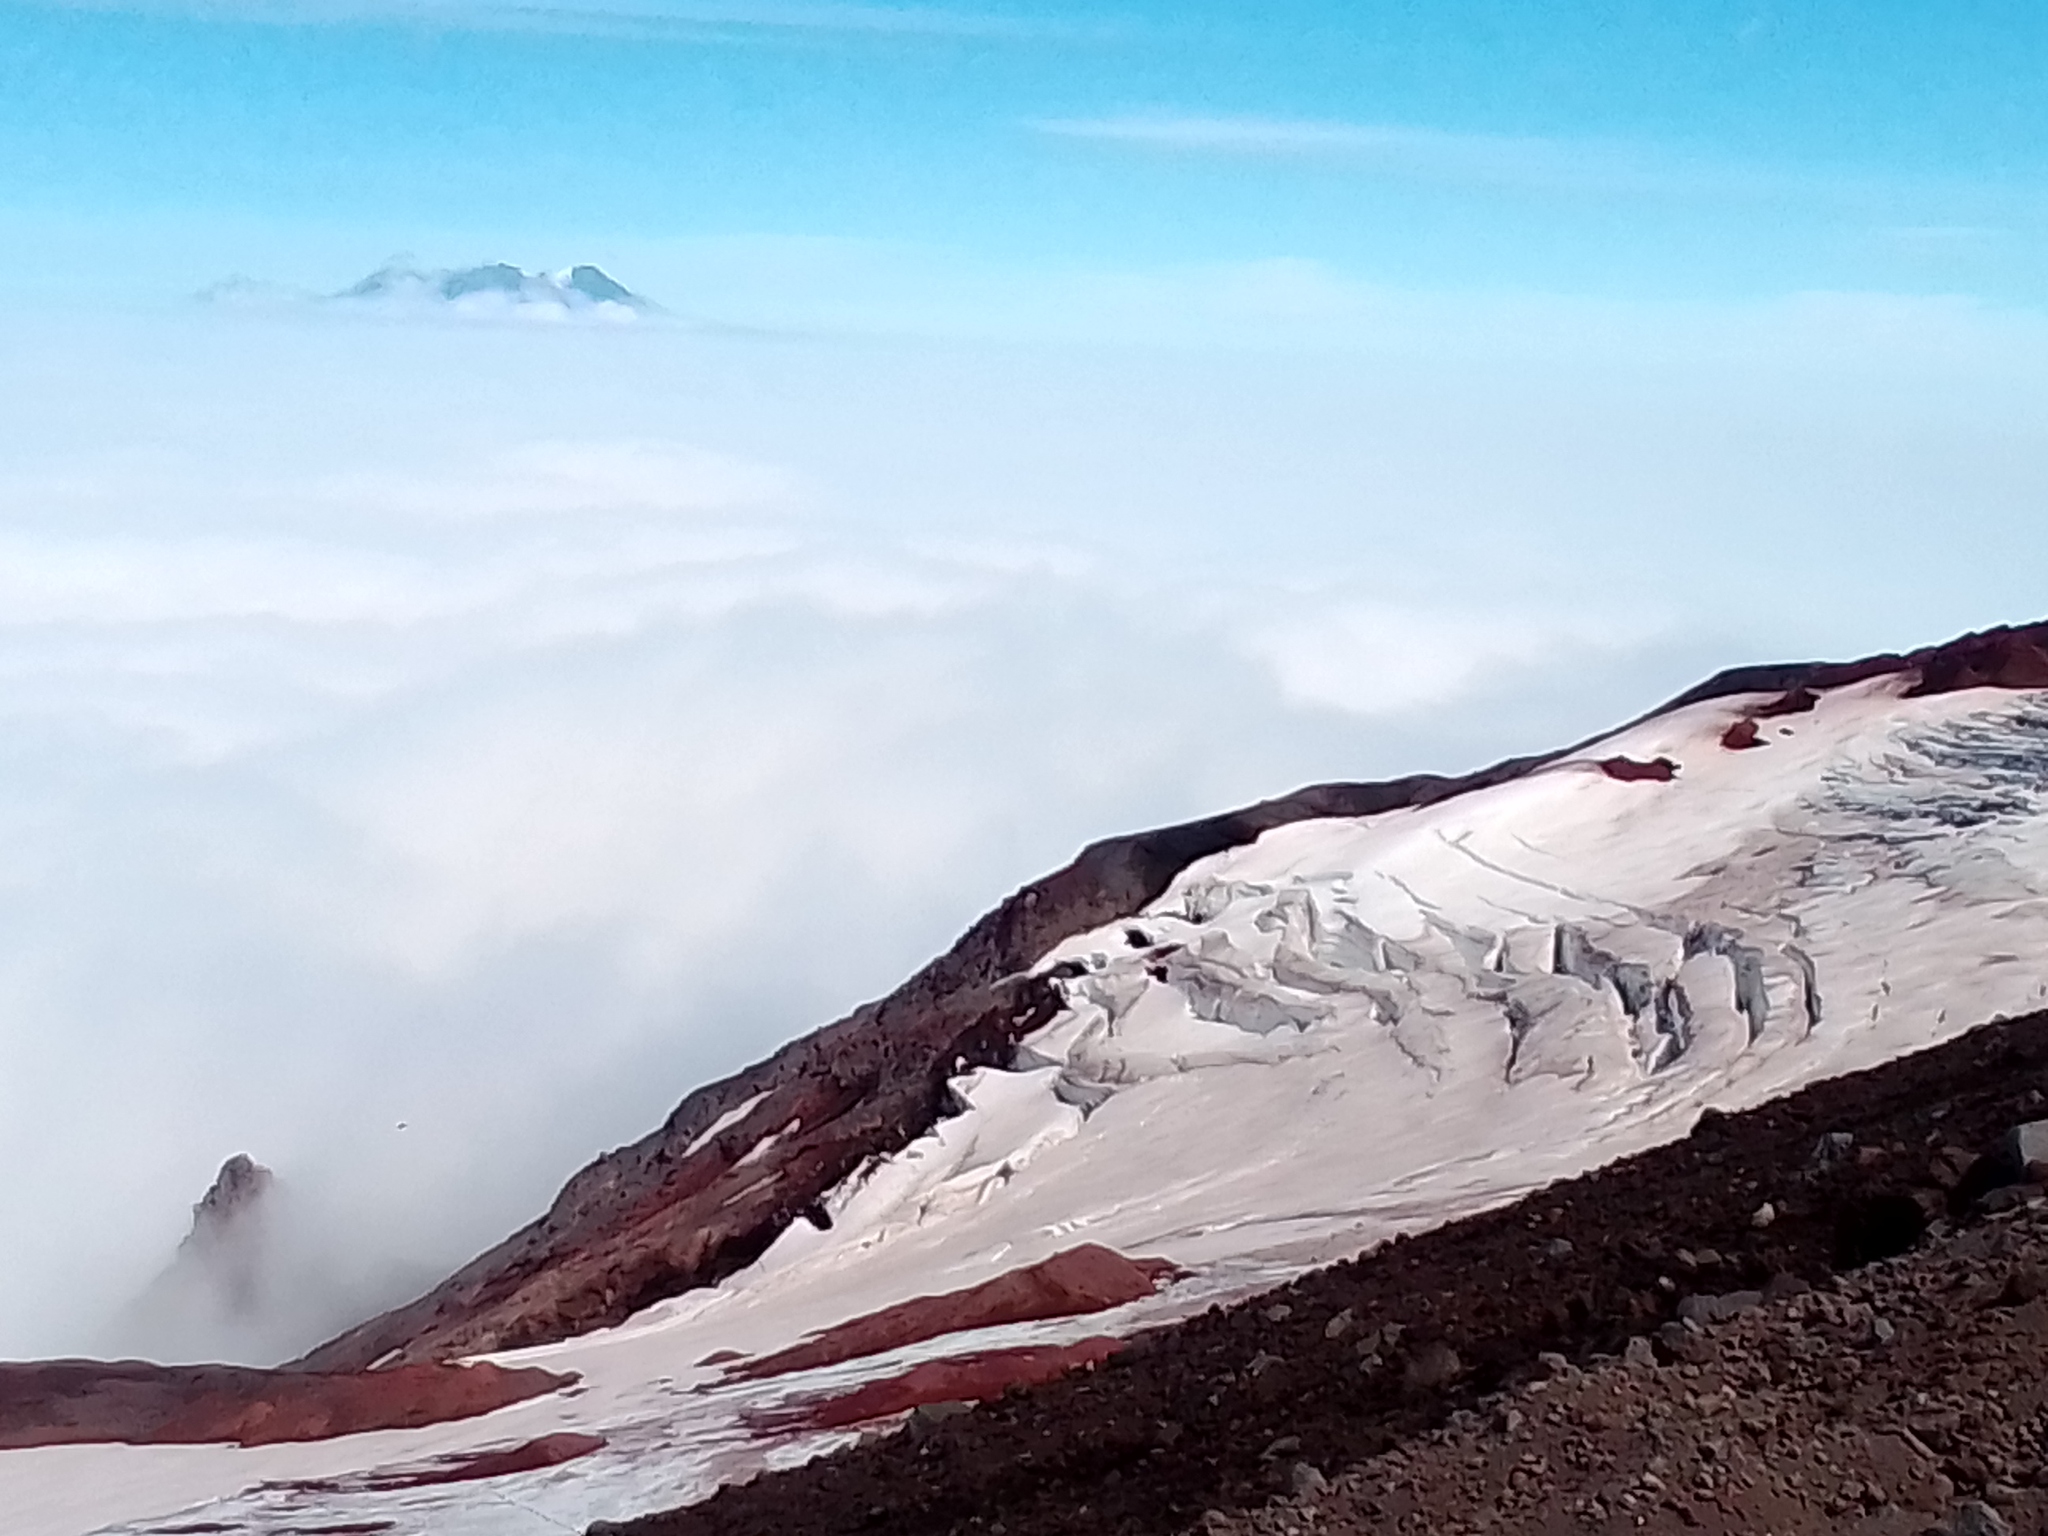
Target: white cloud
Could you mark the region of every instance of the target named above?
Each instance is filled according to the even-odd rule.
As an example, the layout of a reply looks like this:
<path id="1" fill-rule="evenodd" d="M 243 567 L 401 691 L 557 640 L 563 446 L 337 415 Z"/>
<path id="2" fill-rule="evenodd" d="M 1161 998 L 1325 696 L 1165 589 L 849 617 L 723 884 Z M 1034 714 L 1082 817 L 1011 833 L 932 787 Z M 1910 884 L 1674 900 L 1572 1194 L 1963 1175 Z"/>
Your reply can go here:
<path id="1" fill-rule="evenodd" d="M 1250 628 L 1244 641 L 1249 652 L 1268 663 L 1289 699 L 1374 716 L 1443 707 L 1486 687 L 1515 686 L 1526 676 L 1593 653 L 1642 647 L 1658 638 L 1652 626 L 1630 630 L 1621 615 L 1469 607 L 1429 609 L 1365 599 L 1311 600 L 1293 603 L 1289 614 Z"/>
<path id="2" fill-rule="evenodd" d="M 408 475 L 373 469 L 349 469 L 311 487 L 310 494 L 330 515 L 367 508 L 429 521 L 553 517 L 565 514 L 666 514 L 691 524 L 690 514 L 754 512 L 786 503 L 797 491 L 783 471 L 683 444 L 587 440 L 539 442 L 502 449 L 485 462 L 463 465 L 456 474 Z M 708 519 L 695 519 L 697 526 L 717 526 Z"/>

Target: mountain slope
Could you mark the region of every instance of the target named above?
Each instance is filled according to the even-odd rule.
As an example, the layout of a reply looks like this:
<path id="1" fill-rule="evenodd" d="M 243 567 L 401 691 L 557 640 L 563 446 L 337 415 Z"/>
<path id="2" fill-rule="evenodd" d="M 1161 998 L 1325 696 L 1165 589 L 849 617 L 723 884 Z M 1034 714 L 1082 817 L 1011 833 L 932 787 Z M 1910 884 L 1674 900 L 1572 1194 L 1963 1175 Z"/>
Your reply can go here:
<path id="1" fill-rule="evenodd" d="M 1138 911 L 1191 862 L 1249 841 L 1270 828 L 1311 817 L 1363 815 L 1432 801 L 1527 771 L 1526 759 L 1460 781 L 1424 776 L 1384 784 L 1319 786 L 1228 815 L 1093 845 L 1066 868 L 1023 889 L 974 925 L 958 944 L 895 991 L 735 1076 L 692 1094 L 647 1138 L 597 1160 L 571 1180 L 545 1216 L 473 1262 L 428 1296 L 324 1344 L 300 1363 L 314 1369 L 357 1368 L 383 1358 L 424 1359 L 552 1341 L 623 1319 L 652 1301 L 714 1282 L 754 1261 L 783 1230 L 870 1159 L 898 1152 L 931 1129 L 951 1108 L 950 1080 L 964 1068 L 1007 1065 L 1020 1038 L 1050 1021 L 1062 1002 L 1056 986 L 1029 969 L 1049 948 L 1075 934 Z M 769 1125 L 779 1129 L 774 1146 L 755 1152 Z"/>
<path id="2" fill-rule="evenodd" d="M 1527 758 L 1458 780 L 1421 776 L 1381 784 L 1326 784 L 1224 816 L 1096 844 L 1064 869 L 1019 891 L 903 987 L 732 1078 L 690 1095 L 655 1133 L 598 1160 L 571 1180 L 548 1213 L 417 1302 L 343 1335 L 304 1358 L 309 1368 L 361 1368 L 383 1359 L 418 1360 L 544 1343 L 622 1320 L 650 1302 L 716 1281 L 753 1262 L 780 1233 L 870 1159 L 895 1154 L 935 1126 L 952 1101 L 951 1080 L 966 1070 L 1009 1067 L 1019 1039 L 1049 1024 L 1065 998 L 1039 961 L 1065 941 L 1144 911 L 1184 869 L 1293 823 L 1373 816 L 1430 805 L 1518 779 L 1556 759 Z M 1920 696 L 1973 687 L 2048 687 L 2048 626 L 1982 635 L 1909 656 L 1889 656 L 1847 666 L 1814 665 L 1734 671 L 1699 687 L 1637 729 L 1740 694 L 1832 690 L 1898 678 Z M 1783 750 L 1745 771 L 1790 788 Z M 1246 922 L 1287 921 L 1283 914 L 1246 911 Z M 1212 987 L 1216 976 L 1188 973 L 1198 986 Z M 777 1131 L 773 1145 L 758 1151 L 766 1127 Z M 1310 926 L 1323 907 L 1299 908 Z M 1129 977 L 1137 962 L 1126 957 L 1117 974 Z M 1549 815 L 1540 805 L 1514 815 Z"/>
<path id="3" fill-rule="evenodd" d="M 1847 666 L 1732 673 L 1597 743 L 1464 779 L 1324 786 L 1231 815 L 1103 844 L 1005 903 L 896 993 L 681 1104 L 663 1128 L 578 1174 L 546 1216 L 421 1299 L 322 1346 L 308 1366 L 358 1368 L 528 1346 L 506 1362 L 579 1372 L 580 1386 L 464 1425 L 280 1453 L 80 1449 L 76 1466 L 150 1472 L 149 1502 L 73 1490 L 81 1523 L 36 1525 L 53 1536 L 194 1505 L 220 1531 L 273 1532 L 310 1519 L 388 1522 L 397 1536 L 499 1532 L 514 1498 L 544 1527 L 659 1508 L 844 1442 L 865 1408 L 970 1392 L 1102 1354 L 1106 1340 L 1180 1320 L 1404 1233 L 1440 1226 L 1685 1134 L 1705 1108 L 1738 1109 L 1916 1050 L 2047 996 L 2048 760 L 2048 625 Z M 1177 1270 L 1048 1311 L 975 1312 L 965 1299 L 1083 1245 Z M 578 1436 L 576 1459 L 502 1483 L 382 1491 L 339 1483 L 386 1459 L 468 1453 Z M 799 1352 L 800 1368 L 764 1368 L 807 1337 L 858 1336 L 867 1354 Z M 0 1498 L 59 1471 L 0 1454 Z M 915 1317 L 920 1326 L 896 1334 L 860 1319 Z"/>
<path id="4" fill-rule="evenodd" d="M 1872 1214 L 1956 1205 L 1957 1172 L 2010 1127 L 2043 1114 L 2048 1015 L 2036 1013 L 1732 1116 L 1705 1118 L 1689 1137 L 1537 1192 L 1517 1204 L 1405 1240 L 1139 1343 L 1096 1371 L 724 1490 L 711 1500 L 591 1536 L 926 1536 L 1002 1530 L 1010 1536 L 1280 1536 L 1289 1532 L 1606 1533 L 1654 1530 L 1918 1536 L 1939 1529 L 1924 1498 L 1941 1476 L 1958 1496 L 1991 1494 L 2041 1457 L 2039 1348 L 2048 1302 L 2007 1293 L 2021 1196 L 2043 1210 L 2039 1189 L 2005 1189 L 2002 1215 L 1966 1207 L 1934 1224 L 1882 1234 Z M 1713 1379 L 1724 1341 L 1787 1309 L 1808 1314 L 1759 1370 Z M 1560 1416 L 1562 1394 L 1598 1375 L 1634 1383 L 1596 1419 Z M 1304 1484 L 1303 1465 L 1337 1480 L 1340 1498 L 1268 1503 Z M 1994 1374 L 1970 1339 L 1995 1317 L 2008 1338 Z M 1882 1485 L 1872 1506 L 1845 1486 L 1871 1472 Z M 1910 1427 L 1933 1452 L 1897 1443 Z M 1894 1294 L 1873 1308 L 1872 1282 Z"/>

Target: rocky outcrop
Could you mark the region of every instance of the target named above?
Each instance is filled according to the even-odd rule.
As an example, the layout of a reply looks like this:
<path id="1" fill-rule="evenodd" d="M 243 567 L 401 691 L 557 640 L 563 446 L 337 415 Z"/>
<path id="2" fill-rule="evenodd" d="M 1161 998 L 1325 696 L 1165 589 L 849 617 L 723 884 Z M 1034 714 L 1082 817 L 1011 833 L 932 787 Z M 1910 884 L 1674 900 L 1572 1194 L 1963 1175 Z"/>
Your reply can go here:
<path id="1" fill-rule="evenodd" d="M 1678 765 L 1667 757 L 1658 757 L 1647 761 L 1632 759 L 1625 756 L 1616 756 L 1601 760 L 1598 766 L 1610 778 L 1623 782 L 1671 782 L 1678 776 Z"/>
<path id="2" fill-rule="evenodd" d="M 225 1162 L 210 1189 L 193 1208 L 193 1227 L 181 1245 L 177 1263 L 197 1268 L 223 1307 L 231 1311 L 250 1311 L 260 1304 L 266 1233 L 267 1199 L 277 1182 L 271 1170 L 238 1153 Z"/>
<path id="3" fill-rule="evenodd" d="M 1881 676 L 1916 673 L 1907 691 L 1912 696 L 1932 695 L 1985 686 L 2021 689 L 2048 687 L 2048 621 L 2022 626 L 2002 626 L 1908 653 L 1888 653 L 1848 663 L 1795 663 L 1728 669 L 1670 702 L 1663 710 L 1742 693 L 1774 693 L 1782 695 L 1779 705 L 1754 712 L 1761 718 L 1811 709 L 1813 694 Z"/>
<path id="4" fill-rule="evenodd" d="M 349 1374 L 274 1371 L 222 1365 L 166 1366 L 137 1362 L 67 1361 L 0 1364 L 0 1449 L 106 1442 L 161 1444 L 227 1442 L 247 1446 L 321 1439 L 382 1429 L 413 1428 L 471 1417 L 570 1386 L 576 1378 L 535 1369 L 510 1370 L 484 1363 L 465 1366 L 428 1364 Z"/>
<path id="5" fill-rule="evenodd" d="M 602 1450 L 607 1442 L 601 1437 L 584 1433 L 558 1432 L 510 1446 L 448 1455 L 420 1463 L 381 1468 L 343 1478 L 302 1480 L 276 1486 L 298 1493 L 312 1494 L 393 1492 L 487 1480 L 555 1467 Z"/>
<path id="6" fill-rule="evenodd" d="M 193 1209 L 193 1225 L 184 1245 L 204 1249 L 228 1241 L 258 1216 L 262 1200 L 276 1182 L 273 1172 L 240 1152 L 226 1160 L 211 1187 Z"/>
<path id="7" fill-rule="evenodd" d="M 360 1368 L 382 1359 L 429 1360 L 554 1340 L 618 1321 L 655 1300 L 718 1281 L 753 1262 L 792 1221 L 823 1219 L 821 1197 L 866 1163 L 901 1150 L 948 1113 L 948 1079 L 969 1067 L 1008 1065 L 1018 1040 L 1051 1019 L 1062 1006 L 1059 978 L 1027 974 L 1040 957 L 1065 938 L 1137 914 L 1190 862 L 1250 841 L 1269 829 L 1306 818 L 1374 814 L 1433 802 L 1525 774 L 1561 754 L 1516 759 L 1464 778 L 1418 776 L 1380 783 L 1319 785 L 1236 812 L 1090 846 L 1069 866 L 1018 891 L 896 991 L 718 1084 L 693 1093 L 650 1136 L 598 1159 L 571 1180 L 546 1214 L 414 1302 L 362 1324 L 306 1355 L 303 1365 L 324 1369 Z M 1724 673 L 1666 707 L 1744 693 L 1774 694 L 1790 713 L 1805 695 L 1875 676 L 1915 672 L 1914 691 L 2048 686 L 2048 624 L 1971 636 L 1947 646 L 1855 663 L 1746 668 Z"/>
<path id="8" fill-rule="evenodd" d="M 824 1367 L 968 1330 L 1089 1314 L 1120 1306 L 1153 1294 L 1160 1283 L 1180 1273 L 1171 1263 L 1157 1259 L 1132 1260 L 1093 1243 L 1066 1250 L 1037 1264 L 1016 1269 L 974 1287 L 911 1300 L 841 1324 L 785 1350 L 731 1367 L 731 1375 L 752 1380 Z"/>
<path id="9" fill-rule="evenodd" d="M 1010 1390 L 1043 1384 L 1072 1371 L 1096 1366 L 1126 1346 L 1128 1341 L 1105 1337 L 1094 1337 L 1063 1345 L 1025 1346 L 923 1362 L 899 1374 L 866 1383 L 846 1394 L 788 1405 L 751 1417 L 752 1427 L 769 1430 L 834 1430 L 875 1422 L 923 1407 L 979 1402 L 995 1398 Z"/>
<path id="10" fill-rule="evenodd" d="M 226 1160 L 205 1196 L 192 1207 L 192 1224 L 171 1261 L 121 1313 L 101 1347 L 156 1358 L 246 1358 L 238 1346 L 261 1331 L 285 1287 L 277 1274 L 281 1186 L 272 1171 L 240 1152 Z"/>
<path id="11" fill-rule="evenodd" d="M 1744 751 L 1767 745 L 1762 736 L 1756 717 L 1744 717 L 1730 724 L 1721 737 L 1721 746 L 1732 751 Z"/>

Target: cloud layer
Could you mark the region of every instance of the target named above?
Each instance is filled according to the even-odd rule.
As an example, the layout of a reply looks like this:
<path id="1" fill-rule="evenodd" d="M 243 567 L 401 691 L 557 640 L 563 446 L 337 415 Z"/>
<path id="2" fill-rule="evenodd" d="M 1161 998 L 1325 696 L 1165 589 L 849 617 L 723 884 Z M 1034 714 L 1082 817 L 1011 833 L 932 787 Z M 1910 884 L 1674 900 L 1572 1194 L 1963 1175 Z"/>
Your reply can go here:
<path id="1" fill-rule="evenodd" d="M 1379 297 L 1366 304 L 1413 340 L 1344 356 L 707 337 L 673 328 L 364 327 L 298 317 L 48 321 L 0 367 L 0 1138 L 0 1215 L 20 1257 L 0 1274 L 0 1354 L 89 1350 L 168 1258 L 221 1159 L 244 1150 L 280 1171 L 346 1293 L 241 1341 L 244 1354 L 273 1355 L 504 1235 L 593 1152 L 641 1133 L 691 1087 L 888 988 L 1006 892 L 1098 836 L 1241 803 L 1309 780 L 1457 768 L 1590 732 L 1725 663 L 1787 651 L 1872 649 L 2003 617 L 2023 564 L 1911 541 L 1957 506 L 1992 549 L 2030 530 L 2048 459 L 2025 411 L 2039 351 L 1982 315 L 1842 304 L 1760 316 L 1601 316 L 1529 303 L 1510 327 Z M 1174 275 L 1115 290 L 1172 304 Z M 1355 302 L 1328 282 L 1299 303 Z"/>

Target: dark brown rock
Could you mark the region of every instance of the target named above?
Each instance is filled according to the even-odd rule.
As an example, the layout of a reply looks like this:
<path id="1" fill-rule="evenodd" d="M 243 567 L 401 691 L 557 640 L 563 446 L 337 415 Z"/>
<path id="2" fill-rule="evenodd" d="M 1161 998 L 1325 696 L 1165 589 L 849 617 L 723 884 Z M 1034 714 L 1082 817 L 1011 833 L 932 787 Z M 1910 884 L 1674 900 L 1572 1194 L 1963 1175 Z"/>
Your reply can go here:
<path id="1" fill-rule="evenodd" d="M 1094 1366 L 1116 1354 L 1122 1346 L 1119 1340 L 1100 1336 L 1065 1345 L 1025 1346 L 921 1363 L 897 1375 L 867 1383 L 844 1395 L 804 1401 L 752 1416 L 750 1423 L 761 1430 L 838 1429 L 883 1419 L 927 1406 L 965 1404 L 995 1398 L 1015 1388 L 1041 1384 L 1074 1370 Z"/>
<path id="2" fill-rule="evenodd" d="M 1760 719 L 1771 719 L 1808 713 L 1817 708 L 1820 696 L 1808 687 L 1800 686 L 1791 689 L 1755 709 L 1754 716 Z"/>
<path id="3" fill-rule="evenodd" d="M 1666 756 L 1647 761 L 1641 761 L 1622 756 L 1616 756 L 1601 760 L 1598 765 L 1608 777 L 1625 782 L 1670 782 L 1678 775 L 1678 765 Z"/>
<path id="4" fill-rule="evenodd" d="M 1441 1341 L 1435 1341 L 1421 1346 L 1411 1353 L 1403 1366 L 1403 1383 L 1412 1392 L 1430 1392 L 1447 1387 L 1463 1374 L 1463 1364 L 1456 1350 Z"/>
<path id="5" fill-rule="evenodd" d="M 604 1448 L 606 1441 L 599 1436 L 561 1431 L 508 1447 L 452 1454 L 418 1464 L 386 1468 L 342 1478 L 295 1481 L 274 1486 L 292 1491 L 319 1494 L 389 1492 L 485 1480 L 542 1470 L 584 1457 Z M 313 1534 L 303 1526 L 297 1531 Z"/>
<path id="6" fill-rule="evenodd" d="M 158 1444 L 230 1442 L 248 1446 L 426 1425 L 469 1418 L 571 1385 L 577 1378 L 534 1369 L 510 1370 L 487 1363 L 415 1365 L 371 1372 L 336 1374 L 212 1365 L 163 1366 L 141 1362 L 69 1360 L 0 1365 L 0 1449 L 103 1442 Z"/>
<path id="7" fill-rule="evenodd" d="M 1146 1297 L 1180 1271 L 1162 1259 L 1131 1260 L 1097 1244 L 1068 1249 L 1034 1265 L 1022 1267 L 970 1288 L 911 1300 L 836 1326 L 793 1347 L 734 1366 L 729 1374 L 749 1380 L 813 1369 L 884 1352 L 956 1332 L 1099 1312 Z"/>

